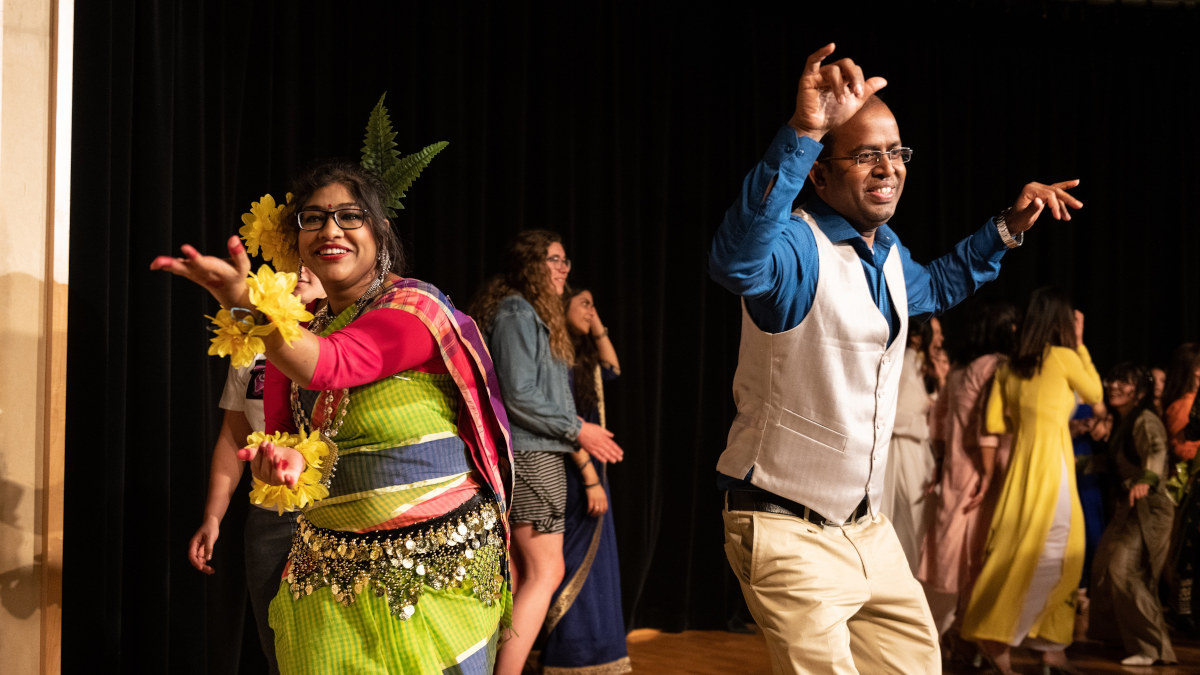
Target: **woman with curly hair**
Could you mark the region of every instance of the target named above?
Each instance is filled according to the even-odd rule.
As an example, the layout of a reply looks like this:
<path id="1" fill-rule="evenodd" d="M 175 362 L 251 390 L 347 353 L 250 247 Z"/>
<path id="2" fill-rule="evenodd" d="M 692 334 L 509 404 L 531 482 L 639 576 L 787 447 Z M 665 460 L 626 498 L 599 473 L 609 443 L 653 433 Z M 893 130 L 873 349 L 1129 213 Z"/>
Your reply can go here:
<path id="1" fill-rule="evenodd" d="M 181 258 L 158 257 L 151 266 L 184 276 L 206 288 L 249 331 L 272 326 L 262 340 L 268 362 L 264 395 L 265 431 L 281 433 L 244 447 L 237 456 L 250 462 L 256 481 L 254 499 L 304 507 L 277 593 L 268 610 L 281 673 L 393 672 L 490 674 L 494 662 L 508 590 L 504 511 L 510 487 L 510 452 L 490 360 L 475 324 L 432 285 L 399 276 L 404 254 L 384 212 L 388 189 L 380 178 L 350 161 L 319 162 L 292 182 L 293 198 L 280 215 L 281 277 L 300 261 L 319 278 L 328 296 L 311 307 L 314 315 L 303 331 L 293 318 L 307 313 L 281 313 L 281 301 L 265 290 L 263 270 L 248 283 L 249 258 L 237 236 L 229 240 L 230 261 L 203 255 L 186 245 Z M 271 284 L 272 290 L 286 291 L 287 282 Z"/>
<path id="2" fill-rule="evenodd" d="M 997 369 L 986 409 L 986 429 L 991 434 L 1010 433 L 1014 436 L 1008 470 L 987 537 L 986 558 L 972 592 L 961 631 L 963 638 L 977 642 L 998 671 L 1011 672 L 1010 647 L 1024 644 L 1041 652 L 1046 669 L 1071 669 L 1064 650 L 1073 639 L 1076 593 L 1084 560 L 1085 538 L 1082 509 L 1075 488 L 1074 456 L 1068 422 L 1078 396 L 1088 403 L 1098 402 L 1103 394 L 1100 379 L 1083 344 L 1083 314 L 1073 310 L 1064 292 L 1043 287 L 1032 294 L 1012 359 Z"/>
<path id="3" fill-rule="evenodd" d="M 563 455 L 573 453 L 579 446 L 600 461 L 614 462 L 622 459 L 622 451 L 603 427 L 578 418 L 570 391 L 568 371 L 575 358 L 561 300 L 571 265 L 558 234 L 544 230 L 529 230 L 518 233 L 507 247 L 504 272 L 492 278 L 472 304 L 471 313 L 483 327 L 495 365 L 511 427 L 514 452 L 514 493 L 509 518 L 513 532 L 512 562 L 515 584 L 512 635 L 502 644 L 496 667 L 497 675 L 519 675 L 542 624 L 554 592 L 564 576 L 563 538 L 567 488 Z"/>

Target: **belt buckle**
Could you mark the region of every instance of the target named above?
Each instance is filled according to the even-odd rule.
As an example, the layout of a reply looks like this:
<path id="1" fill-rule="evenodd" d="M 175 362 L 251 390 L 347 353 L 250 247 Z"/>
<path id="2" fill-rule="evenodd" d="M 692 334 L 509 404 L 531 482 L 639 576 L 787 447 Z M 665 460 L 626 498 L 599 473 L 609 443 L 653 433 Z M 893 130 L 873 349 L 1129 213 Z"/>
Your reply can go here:
<path id="1" fill-rule="evenodd" d="M 867 501 L 868 497 L 864 497 L 862 501 L 856 506 L 848 518 L 843 522 L 833 521 L 827 518 L 824 519 L 823 525 L 827 527 L 843 527 L 854 524 L 857 524 L 865 518 L 870 517 L 870 509 Z"/>

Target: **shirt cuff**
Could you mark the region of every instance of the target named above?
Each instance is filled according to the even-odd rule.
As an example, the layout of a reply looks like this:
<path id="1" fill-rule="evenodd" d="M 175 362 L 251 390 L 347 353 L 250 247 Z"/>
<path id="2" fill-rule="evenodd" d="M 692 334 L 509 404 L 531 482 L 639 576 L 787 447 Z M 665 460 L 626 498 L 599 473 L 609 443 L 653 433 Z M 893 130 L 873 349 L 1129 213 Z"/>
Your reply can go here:
<path id="1" fill-rule="evenodd" d="M 1141 477 L 1129 485 L 1129 489 L 1139 484 L 1145 484 L 1149 486 L 1151 490 L 1156 489 L 1160 481 L 1159 475 L 1155 472 L 1145 468 Z"/>
<path id="2" fill-rule="evenodd" d="M 803 179 L 807 176 L 824 145 L 807 136 L 798 136 L 792 127 L 784 125 L 777 133 L 767 151 L 766 160 L 768 164 L 779 167 L 779 171 L 785 173 L 789 176 Z"/>
<path id="3" fill-rule="evenodd" d="M 986 224 L 974 233 L 970 238 L 969 247 L 973 254 L 990 261 L 999 262 L 1008 248 L 1000 236 L 994 219 L 989 219 Z"/>

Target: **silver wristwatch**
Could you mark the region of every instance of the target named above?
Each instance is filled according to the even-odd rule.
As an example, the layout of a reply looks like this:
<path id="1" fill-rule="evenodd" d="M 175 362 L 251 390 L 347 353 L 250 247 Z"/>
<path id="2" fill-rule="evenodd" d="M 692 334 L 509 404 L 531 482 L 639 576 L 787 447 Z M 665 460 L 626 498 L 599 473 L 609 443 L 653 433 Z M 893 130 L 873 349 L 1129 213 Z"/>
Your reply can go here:
<path id="1" fill-rule="evenodd" d="M 1024 233 L 1019 233 L 1014 236 L 1010 233 L 1007 225 L 1006 218 L 1011 210 L 1011 206 L 1006 208 L 993 218 L 999 235 L 1006 247 L 1010 249 L 1023 245 Z"/>

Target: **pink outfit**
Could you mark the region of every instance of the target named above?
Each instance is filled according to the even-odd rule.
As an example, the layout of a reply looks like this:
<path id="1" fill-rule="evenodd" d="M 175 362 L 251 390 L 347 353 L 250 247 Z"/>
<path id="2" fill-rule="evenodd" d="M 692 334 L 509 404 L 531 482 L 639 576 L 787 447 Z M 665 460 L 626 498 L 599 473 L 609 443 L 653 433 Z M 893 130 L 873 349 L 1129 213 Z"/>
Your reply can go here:
<path id="1" fill-rule="evenodd" d="M 427 327 L 415 314 L 396 309 L 378 308 L 364 314 L 327 337 L 319 337 L 321 347 L 309 390 L 339 389 L 375 381 L 391 374 L 411 369 L 427 372 L 442 373 L 448 372 L 435 340 Z M 273 364 L 267 362 L 264 398 L 267 431 L 295 431 L 290 402 L 290 381 Z"/>
<path id="2" fill-rule="evenodd" d="M 939 630 L 943 633 L 950 625 L 958 608 L 969 599 L 972 586 L 982 567 L 985 545 L 996 501 L 1003 486 L 1011 442 L 1011 435 L 994 436 L 985 433 L 985 409 L 993 375 L 1001 361 L 1000 354 L 980 356 L 965 367 L 957 367 L 951 371 L 933 409 L 929 430 L 936 449 L 939 445 L 944 449 L 940 495 L 937 504 L 935 520 L 926 537 L 918 577 L 925 585 Z M 980 447 L 988 445 L 997 447 L 994 473 L 986 497 L 980 506 L 965 514 L 962 508 L 973 496 L 983 471 Z M 935 594 L 943 597 L 935 601 Z"/>

